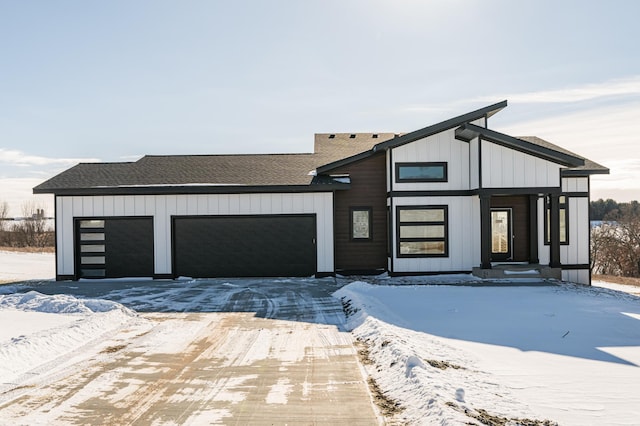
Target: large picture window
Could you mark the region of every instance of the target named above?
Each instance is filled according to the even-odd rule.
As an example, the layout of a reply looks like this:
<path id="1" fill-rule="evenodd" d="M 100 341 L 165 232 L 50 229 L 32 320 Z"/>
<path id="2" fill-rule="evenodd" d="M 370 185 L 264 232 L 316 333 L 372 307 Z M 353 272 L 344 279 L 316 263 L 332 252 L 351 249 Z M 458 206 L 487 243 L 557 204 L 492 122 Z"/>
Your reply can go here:
<path id="1" fill-rule="evenodd" d="M 448 257 L 448 211 L 447 206 L 399 206 L 397 209 L 397 251 L 398 257 Z"/>
<path id="2" fill-rule="evenodd" d="M 350 210 L 350 236 L 351 240 L 370 240 L 372 237 L 371 227 L 372 229 L 372 209 L 369 207 L 352 207 Z"/>
<path id="3" fill-rule="evenodd" d="M 560 244 L 565 245 L 569 244 L 569 228 L 568 205 L 568 198 L 565 196 L 559 196 L 559 214 Z M 545 199 L 545 245 L 549 245 L 551 237 L 550 236 L 551 232 L 550 221 L 551 216 L 550 211 L 550 204 L 546 196 Z"/>
<path id="4" fill-rule="evenodd" d="M 447 162 L 426 162 L 422 163 L 396 163 L 396 182 L 446 182 L 448 178 L 447 175 Z"/>

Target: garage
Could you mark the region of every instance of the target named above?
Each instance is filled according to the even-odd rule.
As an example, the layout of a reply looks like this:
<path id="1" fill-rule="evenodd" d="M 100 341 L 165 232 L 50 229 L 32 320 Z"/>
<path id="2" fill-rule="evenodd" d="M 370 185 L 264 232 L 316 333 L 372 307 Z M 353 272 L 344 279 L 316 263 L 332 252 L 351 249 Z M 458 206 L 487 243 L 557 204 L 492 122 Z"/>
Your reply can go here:
<path id="1" fill-rule="evenodd" d="M 153 222 L 152 217 L 138 217 L 134 218 L 81 218 L 76 220 L 76 262 L 78 266 L 77 278 L 109 278 L 132 277 L 152 277 L 154 273 L 154 255 Z"/>
<path id="2" fill-rule="evenodd" d="M 172 226 L 173 248 L 173 267 L 174 275 L 198 278 L 211 277 L 251 277 L 310 276 L 316 273 L 316 219 L 314 214 L 299 215 L 213 216 L 192 216 L 174 217 Z"/>

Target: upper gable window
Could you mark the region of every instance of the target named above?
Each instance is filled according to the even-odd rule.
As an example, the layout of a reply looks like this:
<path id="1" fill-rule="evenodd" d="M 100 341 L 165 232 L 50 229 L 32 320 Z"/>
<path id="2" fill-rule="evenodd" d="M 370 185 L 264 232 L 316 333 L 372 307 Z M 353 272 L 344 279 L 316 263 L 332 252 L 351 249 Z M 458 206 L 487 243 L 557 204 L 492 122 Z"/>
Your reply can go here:
<path id="1" fill-rule="evenodd" d="M 447 182 L 447 162 L 422 162 L 420 163 L 396 163 L 396 182 Z"/>

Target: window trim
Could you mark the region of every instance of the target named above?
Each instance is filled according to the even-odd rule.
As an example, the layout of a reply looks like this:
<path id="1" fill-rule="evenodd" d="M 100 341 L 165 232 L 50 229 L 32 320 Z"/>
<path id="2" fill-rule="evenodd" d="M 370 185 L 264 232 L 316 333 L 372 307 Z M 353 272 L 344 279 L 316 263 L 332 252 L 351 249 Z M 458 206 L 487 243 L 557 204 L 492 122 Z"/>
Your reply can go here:
<path id="1" fill-rule="evenodd" d="M 448 224 L 449 220 L 448 213 L 448 205 L 418 205 L 414 206 L 396 206 L 396 258 L 444 258 L 449 257 L 449 229 Z M 415 226 L 425 225 L 444 226 L 444 235 L 442 238 L 438 237 L 410 238 L 400 238 L 402 225 Z M 401 254 L 401 242 L 444 242 L 444 252 L 437 254 Z M 402 222 L 400 217 L 403 210 L 443 210 L 444 221 L 429 221 L 407 222 Z"/>
<path id="2" fill-rule="evenodd" d="M 400 162 L 395 164 L 395 178 L 396 182 L 400 183 L 433 182 L 448 182 L 448 162 Z M 443 178 L 400 178 L 400 169 L 403 167 L 442 167 L 443 171 Z"/>
<path id="3" fill-rule="evenodd" d="M 561 193 L 559 197 L 564 197 L 565 203 L 559 202 L 559 211 L 565 210 L 565 241 L 560 240 L 560 245 L 570 245 L 570 229 L 569 225 L 570 221 L 569 216 L 569 197 Z M 550 229 L 549 225 L 550 215 L 550 205 L 548 197 L 544 197 L 544 234 L 543 238 L 545 247 L 546 246 L 550 245 Z"/>
<path id="4" fill-rule="evenodd" d="M 371 241 L 373 238 L 373 232 L 372 207 L 366 206 L 361 206 L 357 207 L 349 207 L 349 237 L 350 241 L 358 242 L 367 241 Z M 354 212 L 367 212 L 368 220 L 368 237 L 354 237 Z"/>

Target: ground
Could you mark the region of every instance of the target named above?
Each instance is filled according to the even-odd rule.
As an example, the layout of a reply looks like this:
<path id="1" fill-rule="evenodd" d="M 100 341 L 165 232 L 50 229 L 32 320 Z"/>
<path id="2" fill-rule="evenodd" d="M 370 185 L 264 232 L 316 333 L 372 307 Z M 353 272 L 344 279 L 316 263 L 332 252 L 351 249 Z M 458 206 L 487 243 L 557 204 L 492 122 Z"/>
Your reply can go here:
<path id="1" fill-rule="evenodd" d="M 466 275 L 433 277 L 345 279 L 311 279 L 52 282 L 51 257 L 0 252 L 0 278 L 22 281 L 0 287 L 0 322 L 13 325 L 0 331 L 0 420 L 5 423 L 28 424 L 110 423 L 167 424 L 369 424 L 538 424 L 635 424 L 640 416 L 640 303 L 636 287 L 597 281 L 593 288 L 563 283 L 517 280 L 488 283 Z"/>

